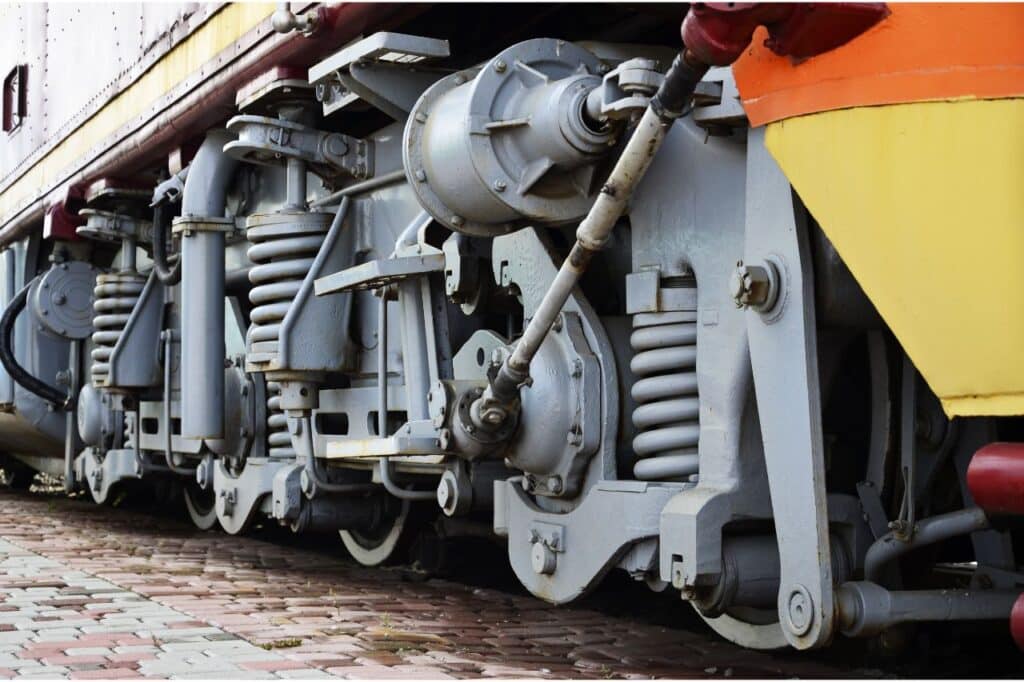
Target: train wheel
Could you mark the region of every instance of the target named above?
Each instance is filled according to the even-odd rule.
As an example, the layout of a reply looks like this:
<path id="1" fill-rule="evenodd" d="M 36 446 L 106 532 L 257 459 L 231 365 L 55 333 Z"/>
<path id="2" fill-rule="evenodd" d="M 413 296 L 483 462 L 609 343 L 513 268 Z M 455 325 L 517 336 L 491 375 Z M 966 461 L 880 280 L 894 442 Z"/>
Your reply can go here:
<path id="1" fill-rule="evenodd" d="M 184 501 L 189 516 L 193 524 L 201 530 L 209 530 L 215 527 L 218 523 L 215 505 L 215 498 L 212 490 L 203 491 L 196 483 L 190 483 L 184 487 Z"/>
<path id="2" fill-rule="evenodd" d="M 388 521 L 384 521 L 371 531 L 344 530 L 339 531 L 343 544 L 356 561 L 365 566 L 379 566 L 391 560 L 401 560 L 400 555 L 408 543 L 409 531 L 407 522 L 410 505 L 409 501 L 403 501 L 400 511 Z"/>
<path id="3" fill-rule="evenodd" d="M 734 609 L 734 615 L 724 614 L 714 618 L 705 617 L 699 610 L 695 609 L 701 617 L 717 634 L 733 643 L 747 648 L 761 650 L 776 650 L 786 648 L 788 644 L 780 624 L 777 619 L 777 613 L 763 610 L 745 609 Z"/>

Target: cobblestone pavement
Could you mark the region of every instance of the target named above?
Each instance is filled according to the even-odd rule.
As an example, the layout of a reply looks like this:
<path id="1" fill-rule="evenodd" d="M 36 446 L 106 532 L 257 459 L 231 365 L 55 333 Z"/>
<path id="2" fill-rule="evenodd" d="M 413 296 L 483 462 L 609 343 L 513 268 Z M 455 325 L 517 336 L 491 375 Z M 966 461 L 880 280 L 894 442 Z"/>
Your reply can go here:
<path id="1" fill-rule="evenodd" d="M 366 569 L 323 552 L 215 532 L 204 533 L 169 518 L 96 506 L 82 501 L 0 492 L 0 678 L 61 677 L 76 679 L 122 677 L 193 678 L 373 678 L 562 677 L 587 678 L 843 676 L 856 673 L 795 656 L 780 657 L 742 650 L 705 633 L 657 626 L 581 608 L 554 607 L 524 596 L 441 580 L 413 582 L 398 570 Z"/>

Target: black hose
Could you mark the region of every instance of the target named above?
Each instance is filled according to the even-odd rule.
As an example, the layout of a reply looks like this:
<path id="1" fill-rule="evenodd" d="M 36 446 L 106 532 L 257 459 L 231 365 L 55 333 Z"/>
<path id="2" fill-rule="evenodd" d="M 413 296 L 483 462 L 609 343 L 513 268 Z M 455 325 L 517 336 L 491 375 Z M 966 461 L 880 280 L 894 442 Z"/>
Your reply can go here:
<path id="1" fill-rule="evenodd" d="M 27 298 L 34 279 L 20 291 L 12 300 L 0 318 L 0 362 L 14 381 L 25 389 L 48 402 L 61 407 L 66 410 L 71 410 L 73 403 L 73 397 L 45 383 L 32 375 L 18 363 L 13 350 L 14 346 L 13 335 L 16 318 L 26 308 Z"/>
<path id="2" fill-rule="evenodd" d="M 656 94 L 651 98 L 649 106 L 662 121 L 669 122 L 684 115 L 697 85 L 709 69 L 709 65 L 703 63 L 685 49 L 676 56 Z"/>
<path id="3" fill-rule="evenodd" d="M 153 230 L 153 266 L 160 283 L 169 286 L 177 285 L 181 279 L 181 259 L 179 255 L 173 266 L 169 265 L 167 249 L 167 238 L 172 218 L 172 214 L 166 202 L 161 202 L 154 207 Z"/>

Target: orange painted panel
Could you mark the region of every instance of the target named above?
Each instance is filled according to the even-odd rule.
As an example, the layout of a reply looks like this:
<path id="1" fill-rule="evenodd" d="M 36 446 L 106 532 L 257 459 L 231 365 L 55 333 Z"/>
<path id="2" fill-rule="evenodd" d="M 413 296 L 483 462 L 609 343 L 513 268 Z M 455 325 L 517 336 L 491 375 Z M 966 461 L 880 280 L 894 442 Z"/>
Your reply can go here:
<path id="1" fill-rule="evenodd" d="M 781 119 L 816 112 L 860 106 L 962 98 L 991 99 L 1024 95 L 1024 4 L 984 3 L 890 3 L 891 15 L 843 47 L 799 63 L 771 52 L 763 44 L 767 35 L 764 28 L 758 29 L 749 48 L 733 67 L 739 90 L 751 124 L 757 126 Z"/>

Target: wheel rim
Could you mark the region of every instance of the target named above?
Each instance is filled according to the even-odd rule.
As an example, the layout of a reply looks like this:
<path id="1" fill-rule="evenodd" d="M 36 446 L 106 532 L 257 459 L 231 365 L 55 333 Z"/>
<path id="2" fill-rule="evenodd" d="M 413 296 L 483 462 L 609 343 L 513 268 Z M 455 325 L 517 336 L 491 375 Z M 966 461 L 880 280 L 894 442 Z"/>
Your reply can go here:
<path id="1" fill-rule="evenodd" d="M 191 520 L 196 527 L 203 531 L 212 529 L 218 523 L 215 505 L 215 498 L 212 491 L 202 491 L 197 484 L 185 485 L 184 496 L 185 505 Z"/>
<path id="2" fill-rule="evenodd" d="M 714 618 L 710 618 L 703 615 L 700 610 L 695 608 L 698 614 L 716 633 L 727 640 L 746 648 L 761 650 L 776 650 L 786 648 L 788 644 L 781 626 L 777 621 L 772 623 L 760 624 L 750 623 L 728 614 L 723 614 Z"/>
<path id="3" fill-rule="evenodd" d="M 386 524 L 379 532 L 369 533 L 353 530 L 346 530 L 338 531 L 345 547 L 356 561 L 365 566 L 378 566 L 392 558 L 401 543 L 406 526 L 406 522 L 410 505 L 409 501 L 403 501 L 401 510 L 388 527 Z"/>

